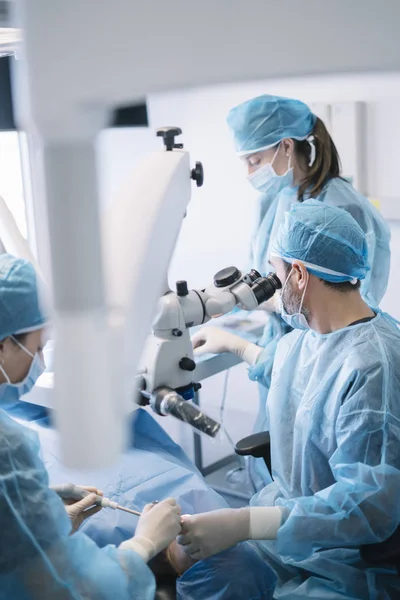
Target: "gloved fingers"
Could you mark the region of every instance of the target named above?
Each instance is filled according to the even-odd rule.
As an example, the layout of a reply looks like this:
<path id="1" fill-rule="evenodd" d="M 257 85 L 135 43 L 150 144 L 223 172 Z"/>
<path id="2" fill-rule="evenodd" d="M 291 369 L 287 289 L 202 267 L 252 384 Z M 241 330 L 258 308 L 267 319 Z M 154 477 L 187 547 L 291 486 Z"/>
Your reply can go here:
<path id="1" fill-rule="evenodd" d="M 94 506 L 86 510 L 81 513 L 80 514 L 83 521 L 87 519 L 100 511 L 103 508 L 100 506 Z"/>
<path id="2" fill-rule="evenodd" d="M 191 555 L 195 553 L 200 551 L 200 546 L 198 542 L 194 541 L 192 541 L 192 542 L 184 546 L 183 548 L 188 555 Z"/>
<path id="3" fill-rule="evenodd" d="M 185 516 L 181 518 L 181 530 L 180 535 L 178 535 L 176 539 L 178 544 L 182 546 L 187 546 L 188 544 L 192 544 L 195 537 L 191 528 L 191 524 L 190 520 L 186 519 L 185 520 Z"/>
<path id="4" fill-rule="evenodd" d="M 181 534 L 182 538 L 190 532 L 192 525 L 192 517 L 195 515 L 186 514 L 181 516 Z"/>
<path id="5" fill-rule="evenodd" d="M 177 515 L 181 516 L 181 507 L 177 504 L 175 499 L 173 498 L 168 498 L 160 502 L 154 502 L 150 504 L 145 505 L 145 506 L 142 511 L 142 515 L 147 514 L 148 512 L 156 507 L 165 507 L 165 505 L 167 505 L 174 509 L 174 511 Z"/>
<path id="6" fill-rule="evenodd" d="M 74 509 L 74 513 L 77 514 L 81 513 L 81 512 L 85 511 L 94 505 L 96 501 L 96 494 L 92 493 L 82 499 L 76 502 L 70 507 Z"/>
<path id="7" fill-rule="evenodd" d="M 185 514 L 183 515 L 182 516 L 182 526 L 187 528 L 189 530 L 192 524 L 192 518 L 196 516 L 196 515 Z"/>
<path id="8" fill-rule="evenodd" d="M 147 513 L 152 509 L 159 504 L 161 504 L 157 501 L 155 501 L 146 505 L 145 506 L 142 511 L 142 515 Z"/>
<path id="9" fill-rule="evenodd" d="M 179 534 L 181 530 L 181 526 L 180 517 L 181 516 L 177 515 L 176 528 L 171 540 L 171 542 L 176 539 L 177 535 L 179 535 Z"/>
<path id="10" fill-rule="evenodd" d="M 190 544 L 185 546 L 184 545 L 183 549 L 186 555 L 187 555 L 194 559 L 198 560 L 202 558 L 204 558 L 202 551 L 199 546 L 200 545 L 194 544 Z"/>
<path id="11" fill-rule="evenodd" d="M 79 485 L 78 487 L 79 487 L 85 490 L 86 491 L 102 496 L 104 495 L 103 491 L 100 490 L 95 487 L 91 486 L 83 486 Z"/>
<path id="12" fill-rule="evenodd" d="M 153 503 L 145 505 L 143 509 L 142 510 L 142 515 L 144 515 L 148 513 L 155 505 Z"/>
<path id="13" fill-rule="evenodd" d="M 193 352 L 194 356 L 201 356 L 205 354 L 214 354 L 213 350 L 211 349 L 209 344 L 206 341 L 205 343 L 194 348 Z"/>
<path id="14" fill-rule="evenodd" d="M 190 558 L 197 561 L 201 560 L 205 558 L 201 550 L 199 550 L 195 552 L 189 554 Z M 185 551 L 186 553 L 186 550 Z"/>
<path id="15" fill-rule="evenodd" d="M 177 536 L 176 540 L 179 545 L 184 546 L 185 546 L 191 543 L 191 538 L 189 537 L 184 533 L 183 534 L 181 529 L 181 534 Z"/>
<path id="16" fill-rule="evenodd" d="M 182 535 L 182 536 L 188 533 L 187 529 L 185 529 L 184 524 L 181 519 L 180 523 L 181 525 L 180 535 Z"/>
<path id="17" fill-rule="evenodd" d="M 206 342 L 208 333 L 206 329 L 201 329 L 201 330 L 195 333 L 191 339 L 192 345 L 194 349 L 197 349 L 203 346 Z"/>
<path id="18" fill-rule="evenodd" d="M 175 513 L 179 516 L 181 516 L 181 507 L 177 504 L 175 499 L 173 498 L 168 498 L 164 500 L 160 502 L 156 505 L 165 508 L 166 506 L 171 509 L 169 510 L 173 513 Z"/>
<path id="19" fill-rule="evenodd" d="M 185 526 L 185 524 L 182 517 L 180 521 L 181 528 L 180 532 L 180 536 L 183 536 L 188 533 L 188 529 Z"/>
<path id="20" fill-rule="evenodd" d="M 168 504 L 172 506 L 178 506 L 175 499 L 171 497 L 168 497 L 157 504 Z"/>

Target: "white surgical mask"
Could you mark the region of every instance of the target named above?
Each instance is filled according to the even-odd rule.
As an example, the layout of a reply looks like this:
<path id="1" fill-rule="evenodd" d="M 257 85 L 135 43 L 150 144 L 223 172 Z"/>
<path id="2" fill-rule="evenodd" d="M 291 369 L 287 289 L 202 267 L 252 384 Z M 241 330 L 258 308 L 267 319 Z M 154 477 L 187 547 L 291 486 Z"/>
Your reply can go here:
<path id="1" fill-rule="evenodd" d="M 278 175 L 273 167 L 273 164 L 281 146 L 279 145 L 270 163 L 264 164 L 251 174 L 248 177 L 250 184 L 258 191 L 269 195 L 276 196 L 284 187 L 293 185 L 293 169 L 291 166 L 291 154 L 289 157 L 287 171 L 282 175 Z"/>
<path id="2" fill-rule="evenodd" d="M 12 383 L 4 368 L 0 364 L 0 370 L 6 379 L 7 383 L 3 384 L 6 388 L 3 396 L 6 402 L 12 402 L 31 391 L 37 380 L 41 376 L 45 369 L 45 365 L 38 353 L 33 354 L 15 338 L 11 336 L 14 342 L 27 354 L 32 358 L 32 361 L 28 372 L 22 381 L 16 383 Z"/>
<path id="3" fill-rule="evenodd" d="M 298 311 L 292 314 L 288 314 L 284 308 L 283 303 L 283 294 L 286 287 L 289 279 L 293 272 L 293 267 L 286 279 L 279 296 L 280 312 L 283 319 L 286 323 L 294 329 L 306 330 L 311 329 L 305 316 L 301 311 L 302 311 L 303 302 L 307 287 L 308 283 L 308 279 L 301 298 L 300 305 Z"/>

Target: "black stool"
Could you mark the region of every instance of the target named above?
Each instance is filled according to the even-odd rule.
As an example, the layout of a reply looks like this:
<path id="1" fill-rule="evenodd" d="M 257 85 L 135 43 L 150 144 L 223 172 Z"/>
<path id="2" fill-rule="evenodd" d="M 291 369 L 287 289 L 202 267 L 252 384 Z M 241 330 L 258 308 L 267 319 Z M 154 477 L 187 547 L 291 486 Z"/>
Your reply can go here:
<path id="1" fill-rule="evenodd" d="M 270 439 L 270 435 L 267 431 L 250 435 L 240 440 L 235 447 L 235 451 L 238 455 L 245 456 L 252 456 L 256 458 L 262 458 L 271 474 L 271 462 Z"/>

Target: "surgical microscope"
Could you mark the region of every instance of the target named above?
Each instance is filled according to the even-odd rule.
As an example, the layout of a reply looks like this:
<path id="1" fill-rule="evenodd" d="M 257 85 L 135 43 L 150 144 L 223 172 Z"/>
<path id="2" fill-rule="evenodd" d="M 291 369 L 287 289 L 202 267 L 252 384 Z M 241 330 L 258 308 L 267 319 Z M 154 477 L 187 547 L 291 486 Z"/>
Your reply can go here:
<path id="1" fill-rule="evenodd" d="M 159 415 L 171 415 L 192 425 L 195 429 L 212 437 L 216 436 L 220 428 L 219 424 L 205 414 L 190 401 L 201 387 L 200 383 L 196 381 L 196 368 L 190 336 L 190 328 L 204 324 L 212 319 L 230 313 L 236 306 L 249 312 L 255 309 L 262 303 L 270 299 L 281 286 L 279 278 L 273 273 L 263 278 L 255 269 L 244 275 L 235 267 L 228 267 L 215 274 L 213 283 L 202 290 L 189 290 L 186 281 L 177 281 L 175 292 L 167 288 L 159 300 L 151 334 L 146 343 L 139 370 L 138 383 L 139 394 L 137 400 L 140 405 L 149 405 Z M 181 134 L 180 128 L 162 128 L 156 134 L 163 137 L 166 152 L 184 148 L 182 144 L 175 144 L 175 137 Z M 204 178 L 202 164 L 198 162 L 190 174 L 198 186 L 202 185 Z"/>

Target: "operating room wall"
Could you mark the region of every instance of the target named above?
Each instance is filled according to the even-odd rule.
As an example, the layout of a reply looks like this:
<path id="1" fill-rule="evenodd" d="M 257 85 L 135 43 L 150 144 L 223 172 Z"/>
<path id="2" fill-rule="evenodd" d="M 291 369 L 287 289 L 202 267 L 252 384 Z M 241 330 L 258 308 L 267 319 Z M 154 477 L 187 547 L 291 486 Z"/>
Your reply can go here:
<path id="1" fill-rule="evenodd" d="M 375 198 L 396 198 L 400 202 L 398 174 L 400 158 L 400 74 L 360 75 L 285 80 L 229 85 L 173 92 L 152 96 L 148 100 L 150 129 L 109 131 L 103 134 L 100 147 L 100 159 L 102 167 L 103 193 L 107 201 L 142 153 L 160 147 L 161 141 L 155 137 L 154 128 L 166 125 L 179 125 L 183 131 L 182 140 L 191 154 L 192 163 L 201 159 L 205 170 L 205 185 L 197 190 L 193 185 L 193 194 L 170 268 L 170 284 L 179 279 L 187 279 L 190 287 L 201 287 L 207 284 L 218 269 L 233 264 L 243 267 L 246 263 L 256 200 L 256 194 L 247 182 L 244 168 L 234 154 L 225 119 L 230 107 L 257 94 L 268 93 L 296 97 L 312 104 L 316 110 L 322 109 L 324 103 L 361 101 L 366 103 L 366 182 L 368 194 Z M 234 368 L 229 377 L 227 397 L 226 426 L 234 440 L 250 432 L 256 413 L 258 398 L 256 385 L 248 380 L 244 365 Z M 400 221 L 391 221 L 392 243 L 392 266 L 387 294 L 382 303 L 383 308 L 400 319 L 400 305 L 398 301 L 400 286 L 400 276 L 396 267 L 400 260 Z M 204 382 L 201 400 L 206 410 L 218 417 L 225 375 L 220 374 Z M 228 453 L 229 445 L 225 442 L 221 445 L 204 443 L 206 463 Z M 191 438 L 187 431 L 169 421 L 165 425 L 189 452 L 191 447 Z"/>

